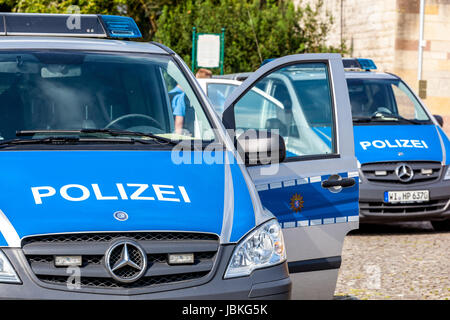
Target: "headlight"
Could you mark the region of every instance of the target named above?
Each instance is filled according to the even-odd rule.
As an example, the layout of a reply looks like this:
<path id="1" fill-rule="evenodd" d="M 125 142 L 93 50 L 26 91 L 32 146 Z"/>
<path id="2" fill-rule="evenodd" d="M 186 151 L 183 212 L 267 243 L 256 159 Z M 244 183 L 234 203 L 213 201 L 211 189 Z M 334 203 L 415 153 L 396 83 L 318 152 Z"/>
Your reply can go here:
<path id="1" fill-rule="evenodd" d="M 242 240 L 235 249 L 225 274 L 225 278 L 230 278 L 250 275 L 253 270 L 278 264 L 284 262 L 286 259 L 286 254 L 283 236 L 281 228 L 277 220 L 271 220 L 256 229 Z"/>
<path id="2" fill-rule="evenodd" d="M 450 166 L 448 166 L 447 170 L 444 177 L 444 180 L 450 180 Z"/>
<path id="3" fill-rule="evenodd" d="M 21 283 L 20 279 L 19 278 L 13 268 L 11 264 L 5 255 L 1 250 L 0 253 L 0 283 Z"/>

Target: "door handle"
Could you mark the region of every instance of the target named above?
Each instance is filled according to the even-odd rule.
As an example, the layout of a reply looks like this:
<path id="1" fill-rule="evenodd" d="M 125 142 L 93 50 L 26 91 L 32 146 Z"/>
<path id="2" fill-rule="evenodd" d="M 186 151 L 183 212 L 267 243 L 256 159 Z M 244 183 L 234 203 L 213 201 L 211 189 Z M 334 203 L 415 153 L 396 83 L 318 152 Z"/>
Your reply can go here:
<path id="1" fill-rule="evenodd" d="M 350 187 L 354 186 L 356 182 L 354 178 L 343 178 L 338 175 L 331 175 L 329 179 L 322 182 L 322 187 L 328 189 L 333 188 L 337 189 Z"/>

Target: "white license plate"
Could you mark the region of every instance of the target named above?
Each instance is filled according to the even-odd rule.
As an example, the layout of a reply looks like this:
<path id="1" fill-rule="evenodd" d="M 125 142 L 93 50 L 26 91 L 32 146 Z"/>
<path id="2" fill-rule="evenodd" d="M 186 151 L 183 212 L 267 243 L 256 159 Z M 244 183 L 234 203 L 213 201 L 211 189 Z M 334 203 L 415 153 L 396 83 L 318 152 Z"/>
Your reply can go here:
<path id="1" fill-rule="evenodd" d="M 386 203 L 403 203 L 424 202 L 429 201 L 429 190 L 417 190 L 415 191 L 386 191 L 384 197 L 385 195 L 385 199 L 384 199 Z"/>

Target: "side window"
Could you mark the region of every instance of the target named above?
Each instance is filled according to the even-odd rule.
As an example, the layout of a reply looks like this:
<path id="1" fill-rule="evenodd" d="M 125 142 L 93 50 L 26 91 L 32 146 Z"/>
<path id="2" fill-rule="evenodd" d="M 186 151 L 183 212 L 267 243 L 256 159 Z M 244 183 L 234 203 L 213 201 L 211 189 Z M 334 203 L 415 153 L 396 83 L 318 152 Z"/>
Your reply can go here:
<path id="1" fill-rule="evenodd" d="M 328 66 L 324 63 L 306 63 L 291 65 L 277 70 L 267 75 L 258 81 L 254 85 L 235 105 L 234 109 L 236 129 L 259 129 L 276 130 L 284 138 L 287 149 L 287 157 L 294 157 L 314 155 L 325 155 L 335 153 L 335 124 L 328 71 Z M 257 92 L 263 93 L 258 96 Z"/>
<path id="2" fill-rule="evenodd" d="M 243 97 L 239 100 L 235 106 L 235 113 L 236 129 L 240 129 L 244 130 L 251 129 L 267 129 L 270 124 L 273 120 L 277 121 L 278 114 L 282 112 L 284 107 L 282 103 L 268 95 L 265 94 L 257 89 L 252 89 Z"/>

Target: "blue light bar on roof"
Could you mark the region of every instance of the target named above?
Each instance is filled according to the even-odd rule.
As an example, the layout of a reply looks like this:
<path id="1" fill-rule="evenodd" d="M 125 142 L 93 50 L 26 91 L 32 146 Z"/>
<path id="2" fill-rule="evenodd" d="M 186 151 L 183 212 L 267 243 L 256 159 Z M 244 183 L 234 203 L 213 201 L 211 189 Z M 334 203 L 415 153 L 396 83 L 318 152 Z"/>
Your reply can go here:
<path id="1" fill-rule="evenodd" d="M 25 13 L 0 13 L 0 35 L 11 36 L 60 36 L 114 38 L 138 38 L 142 36 L 134 20 L 129 17 L 86 14 L 47 14 Z"/>
<path id="2" fill-rule="evenodd" d="M 343 65 L 345 69 L 361 69 L 361 65 L 359 63 L 358 59 L 352 58 L 342 58 Z"/>
<path id="3" fill-rule="evenodd" d="M 270 59 L 265 59 L 261 64 L 260 66 L 262 66 L 276 59 L 277 58 L 268 58 Z"/>
<path id="4" fill-rule="evenodd" d="M 142 37 L 141 33 L 137 25 L 133 19 L 129 17 L 118 16 L 108 15 L 99 15 L 100 19 L 103 21 L 104 25 L 109 37 L 120 38 L 138 38 Z"/>
<path id="5" fill-rule="evenodd" d="M 368 70 L 376 70 L 377 68 L 373 60 L 371 59 L 367 59 L 359 58 L 357 59 L 361 67 L 361 69 Z"/>
<path id="6" fill-rule="evenodd" d="M 372 59 L 354 58 L 343 58 L 342 60 L 344 68 L 345 69 L 361 69 L 366 71 L 375 70 L 377 69 L 376 65 Z"/>

